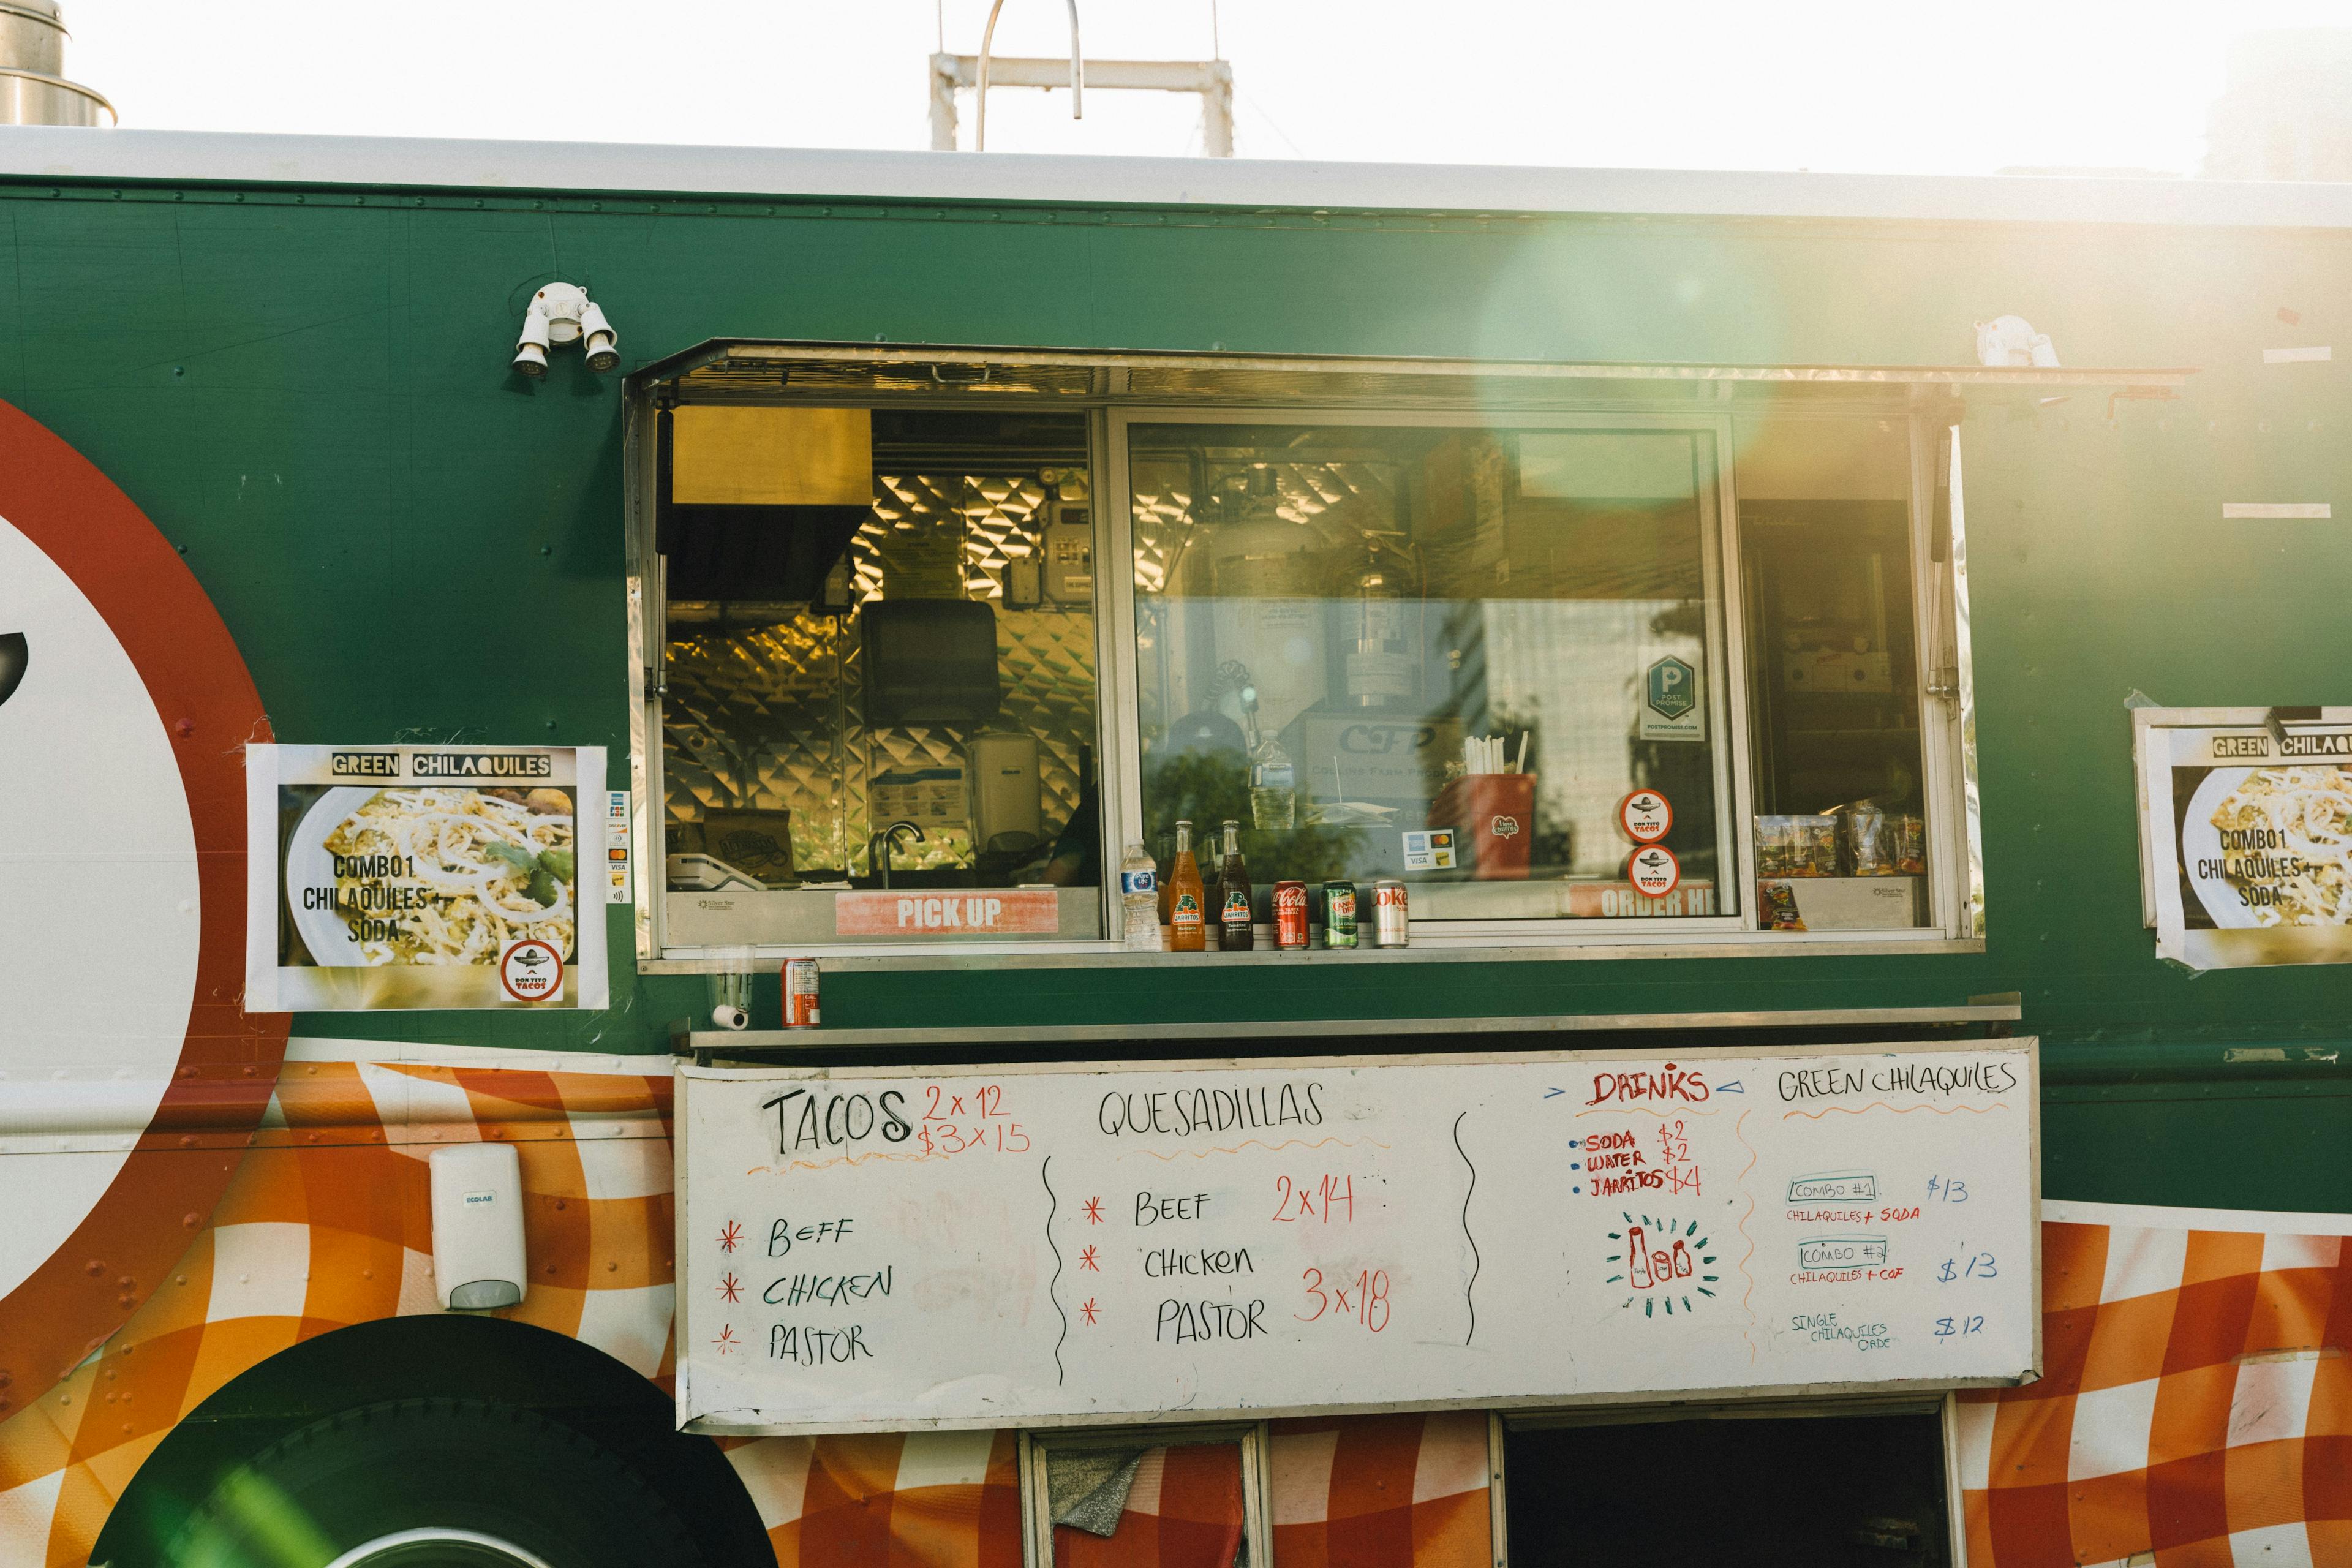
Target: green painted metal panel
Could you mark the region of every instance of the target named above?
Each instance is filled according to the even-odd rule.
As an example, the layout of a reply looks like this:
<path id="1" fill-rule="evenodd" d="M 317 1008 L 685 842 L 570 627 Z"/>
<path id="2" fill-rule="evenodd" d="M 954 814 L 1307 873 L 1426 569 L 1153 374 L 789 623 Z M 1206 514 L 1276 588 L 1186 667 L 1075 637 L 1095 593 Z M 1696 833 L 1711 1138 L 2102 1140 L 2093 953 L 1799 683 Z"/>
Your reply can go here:
<path id="1" fill-rule="evenodd" d="M 615 319 L 629 365 L 728 336 L 1575 360 L 1907 363 L 1965 363 L 1976 318 L 2015 311 L 2053 333 L 2069 363 L 2200 366 L 2177 402 L 1976 397 L 1965 434 L 1991 939 L 1983 955 L 1426 963 L 827 976 L 828 1022 L 884 1026 L 1919 1006 L 2020 990 L 2029 1027 L 2074 1052 L 2343 1038 L 2352 982 L 2341 969 L 2189 973 L 2158 964 L 2139 919 L 2127 691 L 2171 705 L 2343 702 L 2352 658 L 2347 523 L 2221 523 L 2223 500 L 2352 500 L 2352 391 L 2341 363 L 2264 366 L 2263 347 L 2352 342 L 2352 238 L 2317 232 L 1559 217 L 1454 219 L 822 203 L 556 198 L 0 185 L 0 389 L 93 458 L 180 545 L 240 641 L 282 739 L 556 741 L 626 749 L 618 379 L 590 376 L 572 355 L 536 384 L 506 368 L 523 300 L 555 275 L 585 282 Z M 2159 1061 L 2143 1084 L 2053 1090 L 2051 1187 L 2077 1196 L 2352 1208 L 2352 1191 L 2298 1189 L 2284 1172 L 2345 1131 L 2333 1080 L 2294 1080 L 2240 1097 L 2179 1079 Z M 308 1032 L 645 1052 L 702 1001 L 699 980 L 636 977 L 616 930 L 614 1008 L 593 1016 L 389 1016 L 298 1019 Z M 2255 1178 L 2213 1133 L 2282 1158 Z"/>

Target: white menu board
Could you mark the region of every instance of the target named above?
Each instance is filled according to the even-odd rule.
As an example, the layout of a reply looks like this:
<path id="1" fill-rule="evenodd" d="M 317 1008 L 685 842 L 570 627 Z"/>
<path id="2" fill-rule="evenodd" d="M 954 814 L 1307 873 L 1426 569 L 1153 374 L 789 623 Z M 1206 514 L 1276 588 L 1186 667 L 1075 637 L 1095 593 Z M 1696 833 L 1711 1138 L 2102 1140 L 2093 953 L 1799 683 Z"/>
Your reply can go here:
<path id="1" fill-rule="evenodd" d="M 1959 1044 L 1361 1059 L 924 1070 L 678 1068 L 679 1421 L 706 1432 L 789 1433 L 1251 1416 L 1381 1407 L 1522 1405 L 1839 1388 L 2015 1384 L 2038 1370 L 2036 1046 L 2004 1040 Z"/>

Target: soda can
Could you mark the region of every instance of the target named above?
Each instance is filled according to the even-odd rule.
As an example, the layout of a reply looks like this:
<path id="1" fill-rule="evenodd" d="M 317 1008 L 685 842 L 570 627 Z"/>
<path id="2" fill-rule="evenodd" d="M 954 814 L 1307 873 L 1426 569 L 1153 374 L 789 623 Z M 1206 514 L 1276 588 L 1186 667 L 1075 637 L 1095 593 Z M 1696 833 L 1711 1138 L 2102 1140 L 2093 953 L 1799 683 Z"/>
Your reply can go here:
<path id="1" fill-rule="evenodd" d="M 1273 897 L 1276 946 L 1279 949 L 1306 949 L 1308 945 L 1308 902 L 1306 886 L 1302 881 L 1286 880 L 1276 883 Z"/>
<path id="2" fill-rule="evenodd" d="M 1324 884 L 1326 912 L 1326 947 L 1332 949 L 1353 949 L 1359 945 L 1356 885 L 1352 881 L 1334 880 Z"/>
<path id="3" fill-rule="evenodd" d="M 1409 903 L 1406 884 L 1397 879 L 1381 879 L 1374 884 L 1376 944 L 1382 948 L 1409 946 Z"/>
<path id="4" fill-rule="evenodd" d="M 792 958 L 784 962 L 782 973 L 783 1024 L 787 1029 L 818 1027 L 821 1022 L 818 961 L 813 958 Z"/>

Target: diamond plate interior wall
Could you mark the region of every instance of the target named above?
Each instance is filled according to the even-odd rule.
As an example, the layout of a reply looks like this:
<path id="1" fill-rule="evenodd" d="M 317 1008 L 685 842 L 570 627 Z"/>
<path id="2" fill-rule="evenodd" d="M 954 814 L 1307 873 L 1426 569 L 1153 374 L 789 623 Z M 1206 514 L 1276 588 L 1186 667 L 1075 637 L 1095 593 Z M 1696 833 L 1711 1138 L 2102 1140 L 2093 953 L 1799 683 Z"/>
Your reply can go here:
<path id="1" fill-rule="evenodd" d="M 1048 847 L 1080 802 L 1081 757 L 1097 744 L 1095 623 L 1091 610 L 1050 605 L 1012 610 L 1003 605 L 1007 563 L 1035 554 L 1049 490 L 1036 468 L 1018 471 L 877 474 L 874 516 L 860 529 L 850 548 L 852 605 L 889 596 L 963 596 L 994 605 L 1003 706 L 992 726 L 866 726 L 855 609 L 834 614 L 794 605 L 673 605 L 664 722 L 667 821 L 675 827 L 697 824 L 712 809 L 789 810 L 795 867 L 807 881 L 869 875 L 866 855 L 869 781 L 883 771 L 960 763 L 966 743 L 985 730 L 1037 736 L 1045 836 Z M 950 867 L 972 860 L 969 827 L 940 832 L 900 853 L 901 868 Z"/>

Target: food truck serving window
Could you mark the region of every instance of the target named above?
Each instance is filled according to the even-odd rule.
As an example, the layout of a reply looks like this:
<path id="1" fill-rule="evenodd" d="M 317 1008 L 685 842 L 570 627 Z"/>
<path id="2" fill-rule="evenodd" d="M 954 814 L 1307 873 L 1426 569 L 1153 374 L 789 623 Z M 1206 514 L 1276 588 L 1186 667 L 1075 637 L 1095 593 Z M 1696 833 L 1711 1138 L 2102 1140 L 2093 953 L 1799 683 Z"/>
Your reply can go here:
<path id="1" fill-rule="evenodd" d="M 1704 917 L 1738 910 L 1725 713 L 1716 449 L 1703 431 L 1373 426 L 1167 424 L 1129 427 L 1143 821 L 1169 855 L 1179 818 L 1205 828 L 1234 821 L 1255 879 L 1306 882 L 1314 920 L 1325 883 L 1407 879 L 1412 914 L 1436 921 L 1632 916 L 1640 906 Z M 1620 822 L 1630 797 L 1648 791 L 1639 841 Z M 1665 867 L 1643 896 L 1631 879 L 1645 853 Z"/>
<path id="2" fill-rule="evenodd" d="M 1077 954 L 1123 944 L 1118 863 L 1139 845 L 1166 890 L 1188 847 L 1210 910 L 1247 907 L 1254 946 L 1271 949 L 1302 888 L 1310 944 L 1328 943 L 1335 884 L 1353 888 L 1368 949 L 1387 883 L 1400 887 L 1416 946 L 1977 936 L 1959 711 L 1965 626 L 1958 508 L 1937 480 L 1952 437 L 1941 422 L 1874 389 L 1831 399 L 1766 387 L 1679 414 L 1651 397 L 1411 400 L 1393 375 L 1318 407 L 1240 395 L 1249 376 L 1181 372 L 1006 374 L 835 366 L 667 407 L 646 423 L 654 500 L 639 538 L 649 618 L 641 775 L 664 831 L 646 954 L 692 960 L 737 944 L 822 951 L 1014 943 Z M 1229 831 L 1247 887 L 1220 888 Z"/>

